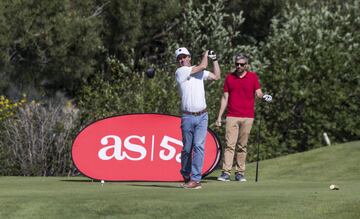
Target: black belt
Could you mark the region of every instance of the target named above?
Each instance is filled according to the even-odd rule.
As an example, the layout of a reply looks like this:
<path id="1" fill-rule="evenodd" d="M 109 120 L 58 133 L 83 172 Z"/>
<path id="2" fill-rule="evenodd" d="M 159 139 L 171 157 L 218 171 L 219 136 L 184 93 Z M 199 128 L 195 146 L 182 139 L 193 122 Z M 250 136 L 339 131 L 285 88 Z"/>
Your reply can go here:
<path id="1" fill-rule="evenodd" d="M 207 112 L 207 109 L 204 109 L 204 110 L 197 112 L 195 112 L 183 111 L 184 115 L 185 114 L 191 115 L 198 116 L 202 114 Z"/>

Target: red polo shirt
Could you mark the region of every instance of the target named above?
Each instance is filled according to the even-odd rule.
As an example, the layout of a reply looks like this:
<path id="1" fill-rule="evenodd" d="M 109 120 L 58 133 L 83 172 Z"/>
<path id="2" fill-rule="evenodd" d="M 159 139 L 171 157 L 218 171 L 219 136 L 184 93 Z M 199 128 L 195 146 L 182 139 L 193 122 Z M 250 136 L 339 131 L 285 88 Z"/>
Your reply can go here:
<path id="1" fill-rule="evenodd" d="M 261 87 L 258 78 L 257 74 L 254 72 L 249 72 L 242 78 L 238 77 L 235 73 L 229 72 L 226 77 L 224 84 L 224 93 L 227 92 L 229 93 L 227 109 L 227 116 L 232 117 L 237 117 L 254 118 L 254 113 L 255 91 Z"/>

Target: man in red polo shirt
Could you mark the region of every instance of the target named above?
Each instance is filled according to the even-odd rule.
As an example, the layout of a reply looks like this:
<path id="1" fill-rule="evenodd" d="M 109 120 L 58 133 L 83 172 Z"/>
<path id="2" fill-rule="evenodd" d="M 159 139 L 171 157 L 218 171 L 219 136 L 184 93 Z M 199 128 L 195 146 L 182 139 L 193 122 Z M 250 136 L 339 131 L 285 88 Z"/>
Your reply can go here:
<path id="1" fill-rule="evenodd" d="M 234 158 L 234 154 L 236 157 L 235 180 L 242 182 L 246 181 L 244 174 L 245 174 L 245 164 L 247 152 L 247 146 L 248 140 L 254 119 L 254 110 L 255 96 L 262 98 L 267 102 L 271 102 L 272 98 L 271 96 L 263 93 L 256 73 L 246 70 L 249 68 L 248 59 L 245 55 L 241 54 L 235 56 L 235 60 L 236 70 L 227 74 L 224 84 L 224 93 L 221 99 L 221 104 L 216 124 L 217 126 L 221 126 L 221 119 L 226 107 L 227 109 L 226 124 L 226 146 L 224 154 L 222 169 L 222 173 L 217 179 L 221 181 L 230 181 L 230 176 Z"/>

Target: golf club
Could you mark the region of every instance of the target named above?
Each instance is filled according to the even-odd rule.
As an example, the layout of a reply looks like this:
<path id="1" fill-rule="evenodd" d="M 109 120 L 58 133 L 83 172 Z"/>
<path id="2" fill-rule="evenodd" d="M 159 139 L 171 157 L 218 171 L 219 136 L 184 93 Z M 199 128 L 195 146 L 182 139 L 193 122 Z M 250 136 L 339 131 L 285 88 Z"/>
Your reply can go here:
<path id="1" fill-rule="evenodd" d="M 255 182 L 259 181 L 258 180 L 258 176 L 259 162 L 260 146 L 259 147 L 260 143 L 260 139 L 261 123 L 261 115 L 260 113 L 258 125 L 257 138 L 256 136 L 257 140 L 256 138 L 257 144 L 257 152 L 256 167 L 256 171 Z"/>
<path id="2" fill-rule="evenodd" d="M 261 121 L 263 106 L 264 105 L 260 104 L 260 108 L 259 112 L 260 114 L 258 120 L 258 127 L 256 139 L 257 143 L 257 152 L 256 167 L 256 171 L 255 182 L 259 181 L 258 180 L 259 170 L 260 151 L 260 139 L 261 125 Z M 270 98 L 269 102 L 273 101 L 272 100 L 272 98 Z"/>
<path id="3" fill-rule="evenodd" d="M 146 69 L 145 73 L 147 77 L 151 79 L 152 78 L 155 76 L 155 69 L 154 67 L 150 67 Z M 158 67 L 163 68 L 167 66 L 173 65 L 178 63 L 178 61 L 173 61 L 175 62 L 166 63 L 158 66 Z M 214 51 L 209 49 L 209 53 L 207 54 L 211 55 L 214 55 L 215 53 Z M 200 57 L 203 55 L 194 55 L 196 56 L 192 56 L 195 57 Z"/>
<path id="4" fill-rule="evenodd" d="M 145 74 L 146 72 L 146 76 L 151 79 L 152 78 L 155 76 L 155 68 L 153 67 L 149 67 L 151 68 L 147 68 Z M 177 61 L 169 63 L 166 63 L 158 66 L 161 68 L 168 66 L 173 65 L 177 63 Z"/>

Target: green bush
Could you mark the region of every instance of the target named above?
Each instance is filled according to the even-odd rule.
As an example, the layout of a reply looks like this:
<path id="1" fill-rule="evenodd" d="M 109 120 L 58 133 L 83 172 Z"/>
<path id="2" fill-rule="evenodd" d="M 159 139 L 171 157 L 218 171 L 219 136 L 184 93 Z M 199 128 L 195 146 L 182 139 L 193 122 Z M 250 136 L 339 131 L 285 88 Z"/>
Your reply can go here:
<path id="1" fill-rule="evenodd" d="M 173 77 L 168 76 L 170 73 L 162 69 L 156 69 L 156 74 L 153 79 L 149 79 L 141 73 L 137 72 L 131 60 L 128 62 L 131 64 L 122 63 L 117 59 L 113 57 L 109 57 L 107 61 L 109 68 L 107 72 L 102 72 L 90 80 L 83 88 L 78 96 L 78 104 L 81 110 L 82 124 L 86 124 L 98 119 L 116 115 L 132 113 L 164 113 L 177 115 L 179 107 L 176 84 Z"/>
<path id="2" fill-rule="evenodd" d="M 223 83 L 226 73 L 233 70 L 233 55 L 239 52 L 246 52 L 251 57 L 251 70 L 256 71 L 259 75 L 263 91 L 273 95 L 274 102 L 268 105 L 258 101 L 256 105 L 256 119 L 251 135 L 248 160 L 253 161 L 256 155 L 256 135 L 259 130 L 259 124 L 261 120 L 260 140 L 261 159 L 312 149 L 323 145 L 323 133 L 327 132 L 332 142 L 342 142 L 359 139 L 360 133 L 359 127 L 358 104 L 360 95 L 358 59 L 359 55 L 359 14 L 357 10 L 358 0 L 331 8 L 315 2 L 309 3 L 310 7 L 288 6 L 278 18 L 272 20 L 271 33 L 267 40 L 256 45 L 243 45 L 235 44 L 241 37 L 239 30 L 243 22 L 242 13 L 234 14 L 225 13 L 223 2 L 214 2 L 210 0 L 197 9 L 191 1 L 186 3 L 181 17 L 171 22 L 176 26 L 168 34 L 166 50 L 154 65 L 145 58 L 136 61 L 135 52 L 127 54 L 127 59 L 121 61 L 113 57 L 109 57 L 106 64 L 107 68 L 88 81 L 77 98 L 82 114 L 82 125 L 98 119 L 119 114 L 151 112 L 179 115 L 179 98 L 174 77 L 175 66 L 162 67 L 158 65 L 174 61 L 174 50 L 180 46 L 187 46 L 193 54 L 193 64 L 200 60 L 196 55 L 209 48 L 214 49 L 218 54 L 222 71 L 222 78 L 218 81 L 206 83 L 206 95 L 210 118 L 209 125 L 219 136 L 224 144 L 224 129 L 215 129 L 214 123 L 219 109 Z M 145 78 L 143 73 L 149 65 L 155 66 L 156 72 L 154 79 Z"/>
<path id="3" fill-rule="evenodd" d="M 272 20 L 272 32 L 262 48 L 263 55 L 267 60 L 267 69 L 261 76 L 264 80 L 264 85 L 274 97 L 274 102 L 270 104 L 267 112 L 263 112 L 265 126 L 262 138 L 264 142 L 263 150 L 271 157 L 276 155 L 308 150 L 323 145 L 323 133 L 327 132 L 332 142 L 344 142 L 359 139 L 360 131 L 359 101 L 360 97 L 359 75 L 360 69 L 358 63 L 360 40 L 360 32 L 358 28 L 360 24 L 358 8 L 359 1 L 353 1 L 352 5 L 346 4 L 333 8 L 314 3 L 312 7 L 305 8 L 297 5 L 293 8 L 288 7 L 284 12 L 281 18 Z"/>

